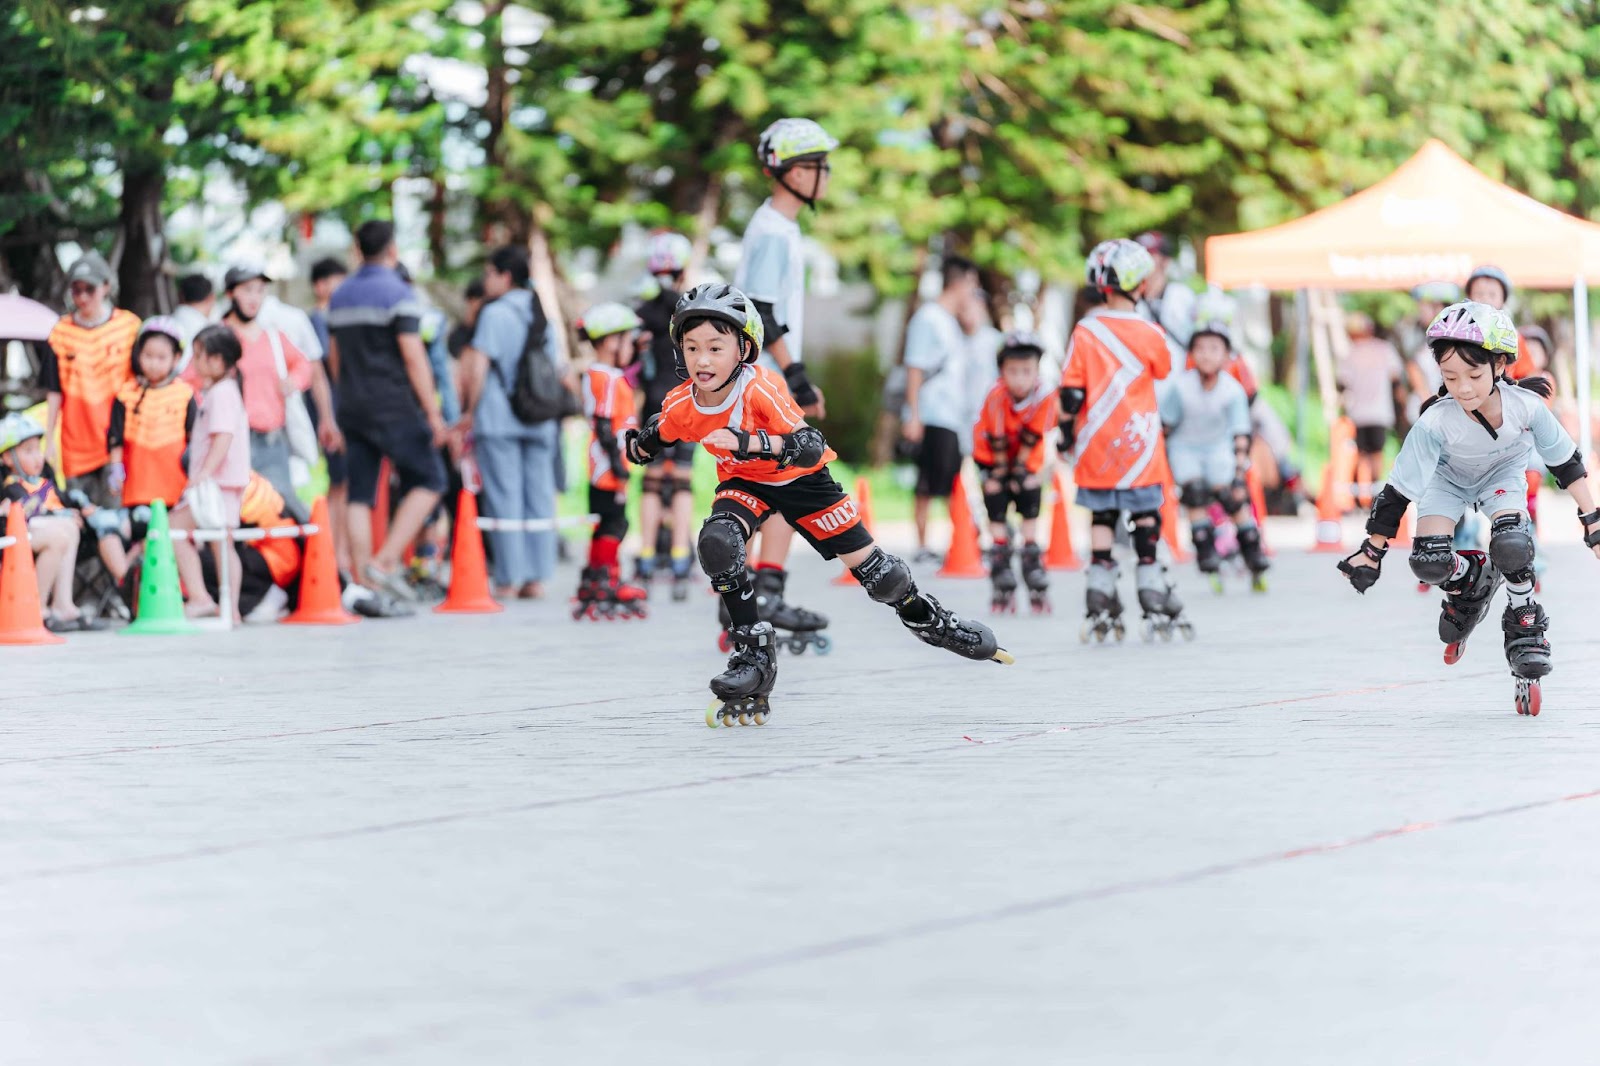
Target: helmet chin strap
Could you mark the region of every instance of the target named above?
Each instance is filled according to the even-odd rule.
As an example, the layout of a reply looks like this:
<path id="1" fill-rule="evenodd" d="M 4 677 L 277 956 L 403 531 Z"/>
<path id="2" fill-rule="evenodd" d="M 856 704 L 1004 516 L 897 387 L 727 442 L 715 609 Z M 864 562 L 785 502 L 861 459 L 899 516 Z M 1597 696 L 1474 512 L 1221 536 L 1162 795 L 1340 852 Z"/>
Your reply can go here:
<path id="1" fill-rule="evenodd" d="M 817 200 L 816 195 L 808 196 L 801 193 L 788 183 L 787 177 L 792 167 L 783 167 L 776 175 L 777 184 L 801 201 L 815 213 Z"/>

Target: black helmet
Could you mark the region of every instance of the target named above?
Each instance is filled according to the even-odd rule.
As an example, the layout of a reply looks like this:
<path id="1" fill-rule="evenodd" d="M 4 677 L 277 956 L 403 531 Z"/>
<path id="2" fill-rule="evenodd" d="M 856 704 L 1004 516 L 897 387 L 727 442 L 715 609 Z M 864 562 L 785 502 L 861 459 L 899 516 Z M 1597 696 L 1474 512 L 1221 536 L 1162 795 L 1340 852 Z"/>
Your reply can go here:
<path id="1" fill-rule="evenodd" d="M 258 261 L 248 261 L 233 265 L 225 272 L 223 289 L 226 293 L 237 286 L 246 282 L 258 279 L 269 282 L 273 281 L 264 265 Z"/>
<path id="2" fill-rule="evenodd" d="M 672 314 L 668 331 L 674 355 L 675 368 L 682 379 L 689 378 L 682 347 L 684 326 L 690 319 L 711 318 L 724 322 L 731 326 L 741 338 L 741 364 L 752 364 L 760 354 L 764 338 L 762 321 L 753 304 L 741 291 L 725 283 L 715 282 L 697 285 L 680 297 Z"/>

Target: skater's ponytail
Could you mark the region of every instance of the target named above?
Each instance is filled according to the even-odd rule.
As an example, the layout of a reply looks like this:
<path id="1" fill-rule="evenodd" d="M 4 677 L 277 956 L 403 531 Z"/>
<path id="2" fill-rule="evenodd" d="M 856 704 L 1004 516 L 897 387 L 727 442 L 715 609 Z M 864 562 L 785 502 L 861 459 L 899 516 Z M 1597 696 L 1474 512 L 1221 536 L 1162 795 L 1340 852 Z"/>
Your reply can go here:
<path id="1" fill-rule="evenodd" d="M 1516 380 L 1511 379 L 1508 373 L 1502 373 L 1500 380 L 1506 383 L 1532 392 L 1546 399 L 1552 395 L 1553 389 L 1549 380 L 1541 375 L 1534 375 Z"/>

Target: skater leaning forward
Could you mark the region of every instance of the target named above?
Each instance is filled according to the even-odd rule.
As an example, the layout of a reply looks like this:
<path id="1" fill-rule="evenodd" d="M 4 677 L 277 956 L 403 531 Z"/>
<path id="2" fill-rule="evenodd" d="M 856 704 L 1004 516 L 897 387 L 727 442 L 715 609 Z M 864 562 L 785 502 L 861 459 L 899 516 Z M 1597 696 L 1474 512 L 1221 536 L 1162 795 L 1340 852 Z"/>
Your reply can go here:
<path id="1" fill-rule="evenodd" d="M 991 527 L 990 565 L 994 611 L 1012 611 L 1018 581 L 1012 569 L 1013 551 L 1007 512 L 1014 506 L 1022 523 L 1021 570 L 1033 611 L 1048 611 L 1048 579 L 1036 536 L 1041 503 L 1041 475 L 1045 454 L 1044 439 L 1057 422 L 1057 403 L 1049 386 L 1040 380 L 1039 367 L 1045 345 L 1032 330 L 1014 330 L 1004 335 L 997 358 L 1001 378 L 988 393 L 973 431 L 973 459 L 983 475 L 984 501 Z"/>
<path id="2" fill-rule="evenodd" d="M 1174 376 L 1160 397 L 1160 412 L 1167 443 L 1167 457 L 1184 505 L 1189 509 L 1191 536 L 1198 567 L 1221 592 L 1220 569 L 1215 530 L 1208 507 L 1215 501 L 1236 527 L 1240 556 L 1252 574 L 1254 588 L 1264 589 L 1261 576 L 1269 566 L 1262 550 L 1260 532 L 1251 513 L 1245 478 L 1249 470 L 1252 433 L 1248 394 L 1238 380 L 1224 371 L 1232 355 L 1231 323 L 1215 314 L 1220 310 L 1214 303 L 1207 308 L 1212 314 L 1196 320 L 1187 346 L 1192 366 Z"/>
<path id="3" fill-rule="evenodd" d="M 1600 518 L 1575 444 L 1541 400 L 1550 387 L 1542 377 L 1514 384 L 1505 373 L 1517 355 L 1518 335 L 1509 315 L 1486 304 L 1468 301 L 1447 306 L 1427 329 L 1427 339 L 1444 381 L 1438 396 L 1429 400 L 1402 446 L 1388 483 L 1375 500 L 1367 526 L 1369 537 L 1338 567 L 1358 592 L 1364 592 L 1378 580 L 1384 555 L 1408 504 L 1415 500 L 1418 515 L 1410 565 L 1419 580 L 1445 592 L 1439 626 L 1447 664 L 1459 661 L 1469 634 L 1487 615 L 1503 575 L 1509 594 L 1502 621 L 1505 656 L 1518 685 L 1516 708 L 1522 715 L 1539 713 L 1538 680 L 1552 669 L 1545 610 L 1533 599 L 1535 547 L 1526 502 L 1524 473 L 1530 444 L 1576 502 L 1587 545 L 1600 557 Z M 1492 517 L 1489 552 L 1453 550 L 1451 533 L 1457 521 L 1472 506 Z"/>
<path id="4" fill-rule="evenodd" d="M 919 593 L 907 564 L 876 546 L 854 503 L 831 476 L 826 465 L 834 456 L 820 432 L 808 425 L 792 398 L 751 372 L 762 341 L 762 319 L 741 291 L 723 284 L 705 284 L 686 293 L 673 314 L 671 332 L 678 372 L 688 380 L 670 393 L 659 416 L 624 438 L 628 460 L 644 466 L 663 448 L 684 440 L 697 441 L 716 459 L 719 484 L 711 514 L 701 527 L 697 545 L 700 562 L 731 616 L 733 650 L 726 670 L 710 682 L 719 703 L 707 715 L 708 725 L 764 722 L 776 676 L 775 631 L 771 623 L 759 620 L 746 559 L 746 543 L 769 515 L 782 515 L 825 558 L 842 558 L 870 597 L 893 607 L 904 625 L 922 641 L 975 660 L 1012 661 L 986 626 L 956 617 L 932 597 Z"/>
<path id="5" fill-rule="evenodd" d="M 1062 432 L 1058 446 L 1063 455 L 1073 455 L 1078 504 L 1092 511 L 1091 564 L 1087 571 L 1086 618 L 1079 637 L 1084 640 L 1123 636 L 1122 607 L 1117 591 L 1118 567 L 1112 556 L 1115 526 L 1123 512 L 1131 514 L 1133 543 L 1137 559 L 1136 582 L 1146 641 L 1158 634 L 1169 639 L 1174 627 L 1187 638 L 1194 636 L 1176 591 L 1157 555 L 1163 498 L 1170 479 L 1154 384 L 1171 372 L 1171 354 L 1164 331 L 1139 316 L 1136 305 L 1154 268 L 1149 252 L 1129 239 L 1103 242 L 1091 252 L 1086 268 L 1087 282 L 1104 300 L 1074 326 L 1059 390 Z"/>

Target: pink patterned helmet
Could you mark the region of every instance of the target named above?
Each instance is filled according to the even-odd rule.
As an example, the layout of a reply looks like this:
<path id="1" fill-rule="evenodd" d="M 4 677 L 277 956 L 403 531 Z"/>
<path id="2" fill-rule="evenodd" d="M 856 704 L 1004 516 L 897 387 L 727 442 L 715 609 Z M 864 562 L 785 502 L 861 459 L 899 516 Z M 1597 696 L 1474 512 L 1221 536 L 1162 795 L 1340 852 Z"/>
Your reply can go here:
<path id="1" fill-rule="evenodd" d="M 1445 308 L 1432 322 L 1426 332 L 1427 341 L 1457 341 L 1483 348 L 1491 353 L 1515 357 L 1518 349 L 1518 334 L 1511 317 L 1503 311 L 1475 301 L 1462 301 Z"/>

